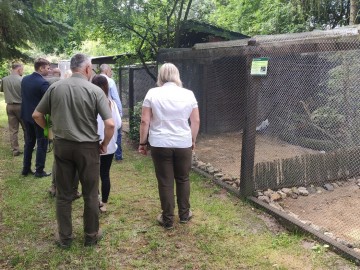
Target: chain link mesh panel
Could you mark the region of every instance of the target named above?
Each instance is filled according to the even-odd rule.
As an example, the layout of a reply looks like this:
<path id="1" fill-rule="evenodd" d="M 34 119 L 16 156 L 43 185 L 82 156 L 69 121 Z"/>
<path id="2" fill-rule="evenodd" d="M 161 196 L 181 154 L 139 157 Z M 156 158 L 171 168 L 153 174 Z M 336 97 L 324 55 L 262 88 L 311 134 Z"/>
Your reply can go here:
<path id="1" fill-rule="evenodd" d="M 241 135 L 243 128 L 245 114 L 244 110 L 245 94 L 245 88 L 247 83 L 246 66 L 247 59 L 243 52 L 242 48 L 227 48 L 218 50 L 214 49 L 204 50 L 198 50 L 164 51 L 159 57 L 159 62 L 173 62 L 179 69 L 181 77 L 184 87 L 193 91 L 197 99 L 199 106 L 201 122 L 199 135 L 195 152 L 197 157 L 201 162 L 203 169 L 207 166 L 210 171 L 215 172 L 223 172 L 226 179 L 239 181 L 240 175 L 241 141 Z"/>
<path id="2" fill-rule="evenodd" d="M 154 80 L 147 72 L 145 68 L 139 67 L 129 67 L 125 68 L 121 68 L 120 75 L 121 87 L 120 91 L 124 108 L 129 108 L 131 104 L 136 105 L 136 103 L 141 102 L 144 98 L 148 90 L 156 86 L 156 82 Z M 148 66 L 149 70 L 152 74 L 156 75 L 156 66 Z"/>
<path id="3" fill-rule="evenodd" d="M 134 69 L 133 70 L 134 74 L 133 75 L 134 95 L 134 105 L 135 105 L 139 102 L 143 101 L 144 98 L 148 90 L 156 86 L 156 82 L 147 72 L 144 68 L 136 68 Z M 155 66 L 151 66 L 150 68 L 149 66 L 149 71 L 156 76 L 157 72 L 156 73 L 156 68 Z"/>
<path id="4" fill-rule="evenodd" d="M 172 62 L 179 67 L 184 86 L 194 91 L 199 103 L 201 119 L 201 127 L 196 149 L 195 166 L 203 170 L 236 189 L 240 187 L 242 145 L 245 123 L 255 121 L 256 131 L 254 157 L 253 178 L 244 180 L 251 181 L 251 188 L 272 205 L 306 222 L 345 244 L 352 247 L 360 248 L 360 220 L 353 215 L 358 212 L 357 205 L 360 201 L 359 191 L 360 157 L 360 102 L 360 42 L 358 36 L 334 38 L 316 33 L 316 39 L 305 40 L 309 35 L 282 36 L 278 39 L 266 37 L 255 46 L 246 46 L 242 40 L 237 47 L 233 41 L 229 47 L 224 43 L 195 46 L 194 50 L 180 51 L 161 51 L 158 62 Z M 264 77 L 250 76 L 250 67 L 252 59 L 258 57 L 269 57 L 268 75 Z M 249 114 L 249 91 L 257 91 L 257 107 L 253 115 Z"/>
<path id="5" fill-rule="evenodd" d="M 352 247 L 360 247 L 360 231 L 356 230 L 360 225 L 360 221 L 352 216 L 357 209 L 353 203 L 359 203 L 359 188 L 356 180 L 360 173 L 359 101 L 360 93 L 358 86 L 360 82 L 359 71 L 360 42 L 358 38 L 340 40 L 320 40 L 313 44 L 304 46 L 304 53 L 300 45 L 297 49 L 286 43 L 276 48 L 266 47 L 261 50 L 269 59 L 269 71 L 267 76 L 261 80 L 258 98 L 257 123 L 260 130 L 257 135 L 254 174 L 254 189 L 267 190 L 261 194 L 269 197 L 272 205 L 281 210 L 293 214 L 299 219 L 308 222 L 310 226 L 318 228 L 340 242 Z M 278 199 L 280 204 L 275 203 Z"/>
<path id="6" fill-rule="evenodd" d="M 267 55 L 270 59 L 269 73 L 267 77 L 262 80 L 262 84 L 259 90 L 258 109 L 258 125 L 265 124 L 260 136 L 275 138 L 285 143 L 282 148 L 281 152 L 273 152 L 272 160 L 284 160 L 277 164 L 270 178 L 267 169 L 262 168 L 261 164 L 257 165 L 260 171 L 256 174 L 256 188 L 272 188 L 316 184 L 322 185 L 324 182 L 340 180 L 355 176 L 359 173 L 360 166 L 360 160 L 353 160 L 346 165 L 343 163 L 345 156 L 350 156 L 356 154 L 359 143 L 358 129 L 360 125 L 359 118 L 359 95 L 357 87 L 359 83 L 359 62 L 355 56 L 359 54 L 359 50 L 347 50 L 329 51 L 280 56 L 274 55 L 269 51 Z M 298 146 L 289 153 L 289 157 L 284 155 L 288 144 Z M 346 47 L 355 48 L 359 46 L 358 41 L 348 42 Z M 265 171 L 267 184 L 261 184 L 261 170 Z M 304 156 L 300 159 L 291 159 L 296 156 Z M 265 149 L 267 146 L 259 145 Z"/>
<path id="7" fill-rule="evenodd" d="M 129 69 L 127 68 L 122 68 L 120 69 L 119 82 L 119 86 L 120 96 L 122 103 L 123 108 L 129 108 Z"/>

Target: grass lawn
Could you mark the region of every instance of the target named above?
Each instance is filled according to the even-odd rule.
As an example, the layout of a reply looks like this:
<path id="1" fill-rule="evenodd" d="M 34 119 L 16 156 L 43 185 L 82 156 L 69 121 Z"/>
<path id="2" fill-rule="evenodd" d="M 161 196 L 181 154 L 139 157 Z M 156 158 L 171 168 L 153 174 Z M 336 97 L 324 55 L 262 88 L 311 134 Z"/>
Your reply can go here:
<path id="1" fill-rule="evenodd" d="M 55 201 L 46 191 L 52 181 L 50 177 L 39 179 L 30 176 L 21 178 L 22 156 L 12 157 L 9 145 L 4 99 L 0 95 L 0 235 L 0 269 L 357 269 L 354 265 L 331 252 L 303 235 L 283 232 L 274 234 L 267 226 L 262 213 L 217 187 L 209 180 L 195 174 L 191 174 L 191 203 L 194 217 L 187 225 L 179 224 L 177 218 L 174 230 L 168 231 L 157 225 L 156 217 L 160 212 L 160 206 L 153 166 L 150 158 L 139 155 L 125 138 L 123 142 L 124 158 L 123 163 L 114 163 L 111 170 L 112 185 L 107 213 L 101 215 L 100 222 L 105 236 L 97 247 L 84 248 L 83 244 L 82 199 L 73 202 L 73 226 L 75 237 L 72 247 L 68 250 L 58 249 L 54 243 L 54 234 L 56 230 L 55 209 Z M 50 170 L 54 155 L 49 152 L 46 164 L 46 170 Z"/>

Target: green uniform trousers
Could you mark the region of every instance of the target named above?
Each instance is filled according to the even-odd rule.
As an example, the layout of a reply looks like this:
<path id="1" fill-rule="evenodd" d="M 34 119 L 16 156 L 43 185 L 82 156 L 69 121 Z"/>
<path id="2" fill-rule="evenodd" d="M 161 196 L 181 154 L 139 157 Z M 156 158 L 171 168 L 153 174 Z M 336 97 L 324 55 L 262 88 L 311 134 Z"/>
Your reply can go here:
<path id="1" fill-rule="evenodd" d="M 83 216 L 85 239 L 91 240 L 96 237 L 99 227 L 99 213 L 98 190 L 99 184 L 100 162 L 99 142 L 77 142 L 59 139 L 54 138 L 54 154 L 56 165 L 56 176 L 55 178 L 57 190 L 56 199 L 56 214 L 60 239 L 64 243 L 71 241 L 73 237 L 72 232 L 72 204 L 76 177 L 74 177 L 78 171 L 80 181 L 82 188 L 82 193 L 84 201 L 84 211 Z"/>
<path id="2" fill-rule="evenodd" d="M 176 184 L 176 193 L 178 212 L 180 219 L 185 219 L 189 216 L 190 204 L 189 200 L 190 194 L 190 189 L 189 174 L 191 169 L 192 153 L 191 147 L 189 148 L 173 148 L 151 147 L 151 154 L 153 161 L 158 182 L 158 186 L 164 224 L 172 224 L 174 220 L 174 210 L 175 206 L 174 193 L 174 179 Z"/>

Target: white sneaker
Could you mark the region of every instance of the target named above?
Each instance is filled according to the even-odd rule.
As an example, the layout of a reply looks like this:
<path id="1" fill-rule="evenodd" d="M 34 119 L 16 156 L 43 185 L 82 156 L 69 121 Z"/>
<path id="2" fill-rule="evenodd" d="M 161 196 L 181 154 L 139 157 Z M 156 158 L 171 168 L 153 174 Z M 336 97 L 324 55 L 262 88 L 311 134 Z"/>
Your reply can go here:
<path id="1" fill-rule="evenodd" d="M 101 202 L 101 204 L 99 206 L 100 212 L 103 213 L 107 211 L 106 207 L 106 203 Z"/>
<path id="2" fill-rule="evenodd" d="M 189 220 L 190 222 L 191 217 L 192 219 L 193 214 L 191 210 L 189 210 L 189 214 L 187 218 L 185 219 L 180 219 L 180 223 L 184 224 L 188 222 Z"/>

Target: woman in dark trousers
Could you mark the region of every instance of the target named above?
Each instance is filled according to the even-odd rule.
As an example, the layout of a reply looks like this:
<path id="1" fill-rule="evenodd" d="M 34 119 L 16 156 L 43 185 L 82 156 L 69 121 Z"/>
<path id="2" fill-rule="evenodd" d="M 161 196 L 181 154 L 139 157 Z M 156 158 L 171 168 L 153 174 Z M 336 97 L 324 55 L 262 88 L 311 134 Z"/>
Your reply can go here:
<path id="1" fill-rule="evenodd" d="M 101 189 L 101 200 L 99 203 L 99 207 L 101 212 L 106 212 L 107 210 L 106 206 L 107 204 L 111 186 L 110 179 L 110 170 L 114 154 L 117 148 L 116 140 L 117 136 L 117 131 L 121 126 L 121 118 L 117 107 L 115 103 L 108 95 L 109 86 L 106 77 L 99 75 L 95 75 L 91 82 L 100 87 L 108 98 L 110 108 L 112 113 L 112 117 L 114 121 L 115 127 L 115 131 L 113 136 L 108 145 L 106 154 L 100 154 L 100 167 Z M 100 137 L 100 143 L 104 138 L 104 123 L 99 114 L 97 118 L 98 124 L 98 134 Z"/>
<path id="2" fill-rule="evenodd" d="M 140 130 L 140 139 L 138 151 L 146 156 L 147 152 L 147 144 L 150 144 L 152 157 L 155 169 L 157 179 L 162 211 L 157 219 L 160 225 L 168 229 L 173 228 L 175 203 L 174 198 L 174 178 L 176 185 L 176 193 L 179 219 L 181 223 L 186 223 L 191 219 L 192 215 L 189 199 L 190 195 L 190 189 L 189 174 L 191 167 L 192 155 L 192 151 L 195 147 L 196 138 L 198 133 L 200 121 L 197 101 L 192 91 L 183 88 L 178 69 L 172 63 L 166 63 L 160 68 L 157 83 L 158 87 L 149 90 L 143 102 Z M 189 118 L 191 123 L 189 126 Z"/>

